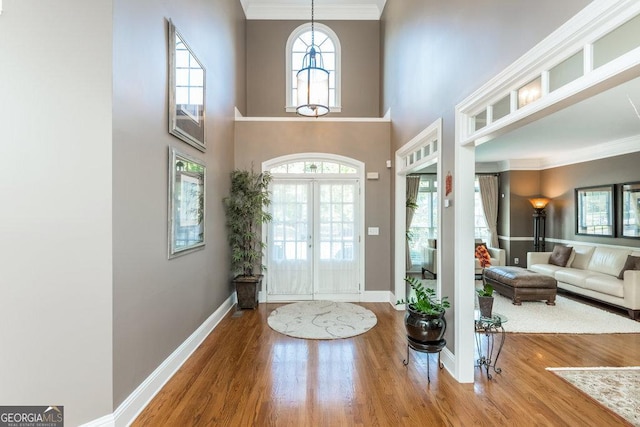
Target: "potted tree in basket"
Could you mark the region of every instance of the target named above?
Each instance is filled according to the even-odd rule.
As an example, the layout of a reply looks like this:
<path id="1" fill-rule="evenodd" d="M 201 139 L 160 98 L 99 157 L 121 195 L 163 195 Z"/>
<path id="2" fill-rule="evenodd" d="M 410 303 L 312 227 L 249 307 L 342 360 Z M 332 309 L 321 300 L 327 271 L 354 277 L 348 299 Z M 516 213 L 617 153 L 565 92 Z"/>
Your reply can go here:
<path id="1" fill-rule="evenodd" d="M 223 198 L 227 221 L 228 240 L 231 251 L 231 272 L 236 275 L 233 281 L 236 287 L 239 308 L 257 308 L 258 293 L 265 267 L 262 263 L 262 253 L 264 246 L 261 237 L 262 224 L 271 220 L 271 214 L 266 210 L 270 203 L 270 196 L 268 188 L 272 178 L 269 172 L 257 173 L 252 170 L 235 170 L 231 172 L 231 187 L 229 196 Z"/>
<path id="2" fill-rule="evenodd" d="M 444 346 L 445 343 L 443 337 L 446 330 L 446 323 L 444 316 L 446 309 L 451 307 L 447 297 L 442 297 L 439 301 L 436 297 L 436 291 L 431 288 L 425 288 L 419 279 L 412 277 L 405 277 L 405 280 L 413 290 L 416 295 L 410 297 L 406 300 L 398 300 L 396 304 L 407 304 L 407 310 L 405 316 L 405 326 L 408 339 L 416 346 L 423 347 Z"/>

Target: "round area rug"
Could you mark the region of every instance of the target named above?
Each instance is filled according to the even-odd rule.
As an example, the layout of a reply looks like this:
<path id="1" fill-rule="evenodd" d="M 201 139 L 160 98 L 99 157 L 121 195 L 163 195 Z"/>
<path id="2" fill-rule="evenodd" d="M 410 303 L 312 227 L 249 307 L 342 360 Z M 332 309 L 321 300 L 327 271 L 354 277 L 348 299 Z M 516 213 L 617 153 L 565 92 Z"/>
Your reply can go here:
<path id="1" fill-rule="evenodd" d="M 310 339 L 332 339 L 345 338 L 359 335 L 373 328 L 377 324 L 377 319 L 374 313 L 363 307 L 352 303 L 324 301 L 305 301 L 289 304 L 275 309 L 268 317 L 268 325 L 276 331 L 292 337 Z"/>

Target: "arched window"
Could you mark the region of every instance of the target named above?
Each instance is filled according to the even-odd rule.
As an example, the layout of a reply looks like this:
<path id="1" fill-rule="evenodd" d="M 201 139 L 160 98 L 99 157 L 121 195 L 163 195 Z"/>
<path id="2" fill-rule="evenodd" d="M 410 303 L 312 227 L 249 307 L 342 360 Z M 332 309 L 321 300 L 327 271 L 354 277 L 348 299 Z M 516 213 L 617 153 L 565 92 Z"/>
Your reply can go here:
<path id="1" fill-rule="evenodd" d="M 332 112 L 341 112 L 340 79 L 341 48 L 338 37 L 328 26 L 314 22 L 314 42 L 317 51 L 321 53 L 325 69 L 329 72 L 329 107 Z M 286 49 L 286 112 L 295 112 L 297 105 L 297 83 L 296 74 L 301 69 L 303 58 L 311 44 L 311 23 L 306 23 L 295 29 L 288 38 Z"/>

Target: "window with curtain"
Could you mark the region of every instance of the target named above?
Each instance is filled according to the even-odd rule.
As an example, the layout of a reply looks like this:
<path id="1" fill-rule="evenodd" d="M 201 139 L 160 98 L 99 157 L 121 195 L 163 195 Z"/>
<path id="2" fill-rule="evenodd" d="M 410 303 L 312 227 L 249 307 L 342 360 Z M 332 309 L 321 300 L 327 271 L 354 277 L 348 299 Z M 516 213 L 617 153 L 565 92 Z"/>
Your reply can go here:
<path id="1" fill-rule="evenodd" d="M 484 242 L 488 244 L 490 243 L 490 235 L 489 228 L 487 225 L 483 209 L 479 183 L 477 175 L 474 182 L 475 192 L 474 214 L 475 236 L 476 239 L 480 239 Z"/>
<path id="2" fill-rule="evenodd" d="M 340 76 L 341 52 L 339 39 L 335 33 L 325 25 L 314 22 L 314 42 L 316 49 L 322 56 L 324 67 L 329 73 L 329 106 L 333 112 L 340 112 L 341 105 Z M 311 23 L 306 23 L 295 29 L 288 38 L 286 49 L 286 112 L 295 112 L 297 105 L 297 73 L 301 69 L 304 56 L 311 47 Z"/>
<path id="3" fill-rule="evenodd" d="M 427 240 L 437 238 L 438 211 L 437 182 L 437 178 L 435 174 L 432 175 L 420 175 L 420 184 L 416 202 L 418 206 L 415 211 L 409 233 L 410 239 L 409 244 L 411 260 L 414 268 L 422 265 L 423 261 L 423 257 L 422 248 L 427 246 Z"/>

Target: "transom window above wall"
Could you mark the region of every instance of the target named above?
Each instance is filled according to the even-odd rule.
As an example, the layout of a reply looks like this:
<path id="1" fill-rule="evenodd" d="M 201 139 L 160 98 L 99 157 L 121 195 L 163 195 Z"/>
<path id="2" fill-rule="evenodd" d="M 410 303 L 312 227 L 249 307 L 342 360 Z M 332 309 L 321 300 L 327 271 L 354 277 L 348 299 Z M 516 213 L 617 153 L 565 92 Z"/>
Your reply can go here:
<path id="1" fill-rule="evenodd" d="M 551 105 L 560 103 L 581 92 L 589 90 L 606 81 L 620 81 L 625 74 L 637 67 L 640 60 L 640 3 L 636 0 L 595 0 L 590 5 L 461 103 L 457 108 L 466 122 L 461 128 L 462 140 L 473 139 L 477 141 L 489 138 L 498 129 L 521 119 Z"/>
<path id="2" fill-rule="evenodd" d="M 329 107 L 332 112 L 341 112 L 340 72 L 341 56 L 340 42 L 336 34 L 328 26 L 314 22 L 314 41 L 315 49 L 321 54 L 324 67 L 329 73 Z M 296 112 L 297 102 L 297 73 L 302 68 L 303 58 L 311 47 L 311 23 L 306 23 L 295 29 L 288 38 L 286 49 L 286 112 Z"/>
<path id="3" fill-rule="evenodd" d="M 357 173 L 357 168 L 348 165 L 335 162 L 317 160 L 319 161 L 297 161 L 281 164 L 270 169 L 271 174 L 331 174 L 352 175 Z"/>

